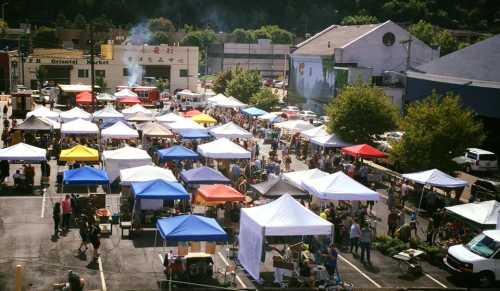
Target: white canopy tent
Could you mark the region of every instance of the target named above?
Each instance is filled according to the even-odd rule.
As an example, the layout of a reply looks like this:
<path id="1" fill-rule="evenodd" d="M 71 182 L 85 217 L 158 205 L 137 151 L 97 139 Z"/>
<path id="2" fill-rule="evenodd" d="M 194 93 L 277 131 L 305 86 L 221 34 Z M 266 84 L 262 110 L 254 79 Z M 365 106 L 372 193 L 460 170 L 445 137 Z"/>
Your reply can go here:
<path id="1" fill-rule="evenodd" d="M 218 126 L 211 129 L 209 131 L 210 134 L 217 138 L 222 138 L 237 139 L 235 138 L 246 139 L 251 138 L 253 135 L 233 122 L 230 122 L 223 125 Z"/>
<path id="2" fill-rule="evenodd" d="M 259 280 L 260 274 L 260 260 L 262 251 L 264 236 L 293 236 L 316 235 L 331 235 L 333 225 L 329 222 L 321 218 L 310 210 L 306 208 L 288 194 L 284 194 L 279 198 L 271 202 L 261 206 L 241 209 L 238 258 L 240 262 L 245 269 L 254 279 Z"/>
<path id="3" fill-rule="evenodd" d="M 60 118 L 62 122 L 66 122 L 78 119 L 88 120 L 89 122 L 92 118 L 92 115 L 89 113 L 78 107 L 75 107 L 71 109 L 60 113 Z"/>
<path id="4" fill-rule="evenodd" d="M 119 99 L 127 97 L 138 97 L 138 95 L 134 92 L 129 89 L 125 88 L 115 93 L 114 96 L 118 99 Z"/>
<path id="5" fill-rule="evenodd" d="M 31 116 L 49 118 L 47 119 L 57 120 L 55 121 L 59 120 L 59 113 L 57 112 L 52 111 L 48 108 L 44 106 L 37 106 L 34 110 L 29 112 L 26 114 L 26 118 L 28 118 Z"/>
<path id="6" fill-rule="evenodd" d="M 76 119 L 62 124 L 61 129 L 61 134 L 65 135 L 66 134 L 98 134 L 99 130 L 98 126 L 94 123 L 90 121 L 82 119 Z"/>
<path id="7" fill-rule="evenodd" d="M 110 106 L 106 106 L 106 107 L 98 111 L 97 111 L 93 114 L 93 118 L 94 120 L 98 120 L 102 119 L 104 121 L 111 120 L 115 120 L 124 118 L 124 115 L 116 110 L 112 107 Z"/>
<path id="8" fill-rule="evenodd" d="M 141 112 L 147 115 L 152 117 L 153 116 L 153 112 L 147 109 L 141 105 L 140 104 L 136 104 L 132 106 L 124 109 L 121 111 L 124 115 L 125 117 L 130 116 L 136 113 Z"/>
<path id="9" fill-rule="evenodd" d="M 166 123 L 165 125 L 172 130 L 179 132 L 185 130 L 206 130 L 206 128 L 194 121 L 190 119 L 182 117 L 182 119 L 172 123 Z"/>
<path id="10" fill-rule="evenodd" d="M 201 155 L 207 158 L 218 159 L 251 159 L 251 152 L 247 151 L 242 147 L 226 138 L 222 138 L 202 145 L 198 145 L 197 150 Z"/>
<path id="11" fill-rule="evenodd" d="M 131 128 L 125 124 L 121 121 L 117 122 L 111 126 L 102 130 L 101 133 L 102 138 L 115 139 L 125 139 L 138 138 L 138 134 L 137 130 Z"/>
<path id="12" fill-rule="evenodd" d="M 218 107 L 227 108 L 243 108 L 248 106 L 247 104 L 243 103 L 237 99 L 233 97 L 226 97 L 226 99 L 225 100 L 219 97 L 219 100 L 214 105 Z"/>
<path id="13" fill-rule="evenodd" d="M 315 128 L 312 124 L 306 121 L 302 120 L 289 120 L 287 121 L 281 122 L 274 124 L 274 126 L 282 129 L 287 130 L 294 132 L 301 132 L 307 130 Z"/>
<path id="14" fill-rule="evenodd" d="M 276 113 L 272 112 L 257 117 L 257 119 L 263 120 L 271 122 L 277 122 L 281 121 L 281 117 Z"/>
<path id="15" fill-rule="evenodd" d="M 219 104 L 220 103 L 228 102 L 229 99 L 224 95 L 220 93 L 212 97 L 209 97 L 207 100 L 210 104 L 215 105 Z"/>
<path id="16" fill-rule="evenodd" d="M 320 136 L 311 138 L 310 141 L 313 145 L 314 144 L 324 147 L 328 147 L 339 148 L 344 147 L 351 146 L 351 144 L 344 141 L 338 136 L 335 134 L 330 134 L 332 135 Z"/>
<path id="17" fill-rule="evenodd" d="M 437 169 L 430 170 L 419 172 L 404 174 L 402 176 L 407 179 L 411 180 L 417 183 L 427 185 L 438 187 L 453 188 L 458 188 L 465 187 L 468 183 L 465 181 L 451 176 Z"/>
<path id="18" fill-rule="evenodd" d="M 185 118 L 174 113 L 168 113 L 163 115 L 157 116 L 155 117 L 156 121 L 164 123 L 171 123 L 183 120 Z"/>
<path id="19" fill-rule="evenodd" d="M 379 193 L 368 188 L 345 174 L 341 171 L 335 172 L 337 173 L 322 177 L 313 179 L 303 180 L 302 185 L 304 189 L 320 199 L 327 200 L 358 201 L 378 201 L 380 197 Z"/>
<path id="20" fill-rule="evenodd" d="M 0 160 L 26 161 L 42 161 L 46 160 L 47 150 L 42 148 L 35 147 L 24 143 L 19 143 L 12 146 L 5 148 L 0 149 Z"/>
<path id="21" fill-rule="evenodd" d="M 96 99 L 97 101 L 101 101 L 105 102 L 107 101 L 111 102 L 116 100 L 116 97 L 108 93 L 100 93 L 96 95 Z"/>
<path id="22" fill-rule="evenodd" d="M 304 190 L 303 185 L 302 187 L 302 182 L 306 180 L 314 179 L 326 176 L 330 175 L 329 174 L 329 173 L 322 171 L 318 169 L 311 169 L 307 170 L 290 172 L 282 174 L 283 180 L 289 184 L 300 189 Z"/>
<path id="23" fill-rule="evenodd" d="M 129 185 L 133 182 L 141 182 L 154 180 L 161 179 L 172 182 L 177 182 L 177 180 L 173 174 L 171 170 L 155 166 L 149 165 L 142 166 L 120 170 L 120 179 L 122 185 Z"/>
<path id="24" fill-rule="evenodd" d="M 497 224 L 500 213 L 500 202 L 493 200 L 474 203 L 463 204 L 449 207 L 446 207 L 446 210 L 452 213 L 462 217 L 475 223 L 482 225 L 486 225 L 493 226 Z"/>
<path id="25" fill-rule="evenodd" d="M 152 165 L 152 159 L 148 153 L 144 150 L 128 146 L 126 146 L 116 150 L 103 151 L 102 156 L 104 167 L 108 174 L 110 181 L 113 181 L 120 176 L 120 170 L 121 170 L 133 167 L 148 165 Z"/>
<path id="26" fill-rule="evenodd" d="M 308 140 L 312 139 L 312 138 L 325 136 L 329 135 L 326 129 L 326 126 L 324 125 L 320 125 L 322 126 L 314 127 L 314 128 L 303 131 L 300 134 L 300 136 Z"/>
<path id="27" fill-rule="evenodd" d="M 52 129 L 60 129 L 61 127 L 61 122 L 60 124 L 57 120 L 44 117 L 37 117 L 41 120 L 49 124 L 54 128 Z"/>

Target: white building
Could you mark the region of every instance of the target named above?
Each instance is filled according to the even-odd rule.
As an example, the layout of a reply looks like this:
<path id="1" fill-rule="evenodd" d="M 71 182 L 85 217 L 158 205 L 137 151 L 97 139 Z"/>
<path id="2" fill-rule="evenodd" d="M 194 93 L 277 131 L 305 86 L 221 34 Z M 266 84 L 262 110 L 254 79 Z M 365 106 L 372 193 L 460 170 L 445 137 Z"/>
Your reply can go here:
<path id="1" fill-rule="evenodd" d="M 228 43 L 211 45 L 208 50 L 208 63 L 207 74 L 216 74 L 222 71 L 226 71 L 238 67 L 247 70 L 254 70 L 259 71 L 262 77 L 274 78 L 287 75 L 288 69 L 288 65 L 287 56 L 290 50 L 290 45 L 284 44 L 272 44 L 270 39 L 260 39 L 255 43 Z"/>
<path id="2" fill-rule="evenodd" d="M 291 60 L 289 87 L 289 96 L 292 101 L 303 103 L 308 107 L 317 111 L 321 111 L 322 107 L 334 97 L 343 86 L 357 80 L 351 75 L 359 75 L 359 70 L 364 70 L 363 77 L 369 71 L 371 78 L 375 84 L 381 84 L 384 72 L 388 71 L 403 72 L 409 67 L 415 67 L 439 57 L 439 50 L 432 48 L 414 37 L 407 31 L 390 20 L 380 24 L 360 25 L 347 26 L 333 25 L 320 32 L 299 44 L 290 56 Z M 397 105 L 401 104 L 401 95 L 399 91 L 391 97 L 399 100 L 393 100 Z M 364 82 L 366 77 L 361 78 Z"/>
<path id="3" fill-rule="evenodd" d="M 96 78 L 102 77 L 110 91 L 114 91 L 117 86 L 124 85 L 140 85 L 145 77 L 161 78 L 169 81 L 170 91 L 177 89 L 188 89 L 196 92 L 198 77 L 198 64 L 199 52 L 198 47 L 188 47 L 161 45 L 157 46 L 139 45 L 120 45 L 106 44 L 101 46 L 101 55 L 95 58 L 95 74 Z M 84 54 L 82 50 L 52 49 L 35 49 L 32 55 L 26 58 L 24 66 L 24 85 L 29 87 L 36 88 L 37 84 L 36 74 L 39 67 L 43 67 L 47 74 L 47 81 L 59 84 L 90 84 L 90 61 L 89 56 Z M 20 73 L 12 71 L 14 64 L 16 69 L 21 70 L 17 59 L 12 59 L 11 64 L 11 86 L 21 83 Z"/>

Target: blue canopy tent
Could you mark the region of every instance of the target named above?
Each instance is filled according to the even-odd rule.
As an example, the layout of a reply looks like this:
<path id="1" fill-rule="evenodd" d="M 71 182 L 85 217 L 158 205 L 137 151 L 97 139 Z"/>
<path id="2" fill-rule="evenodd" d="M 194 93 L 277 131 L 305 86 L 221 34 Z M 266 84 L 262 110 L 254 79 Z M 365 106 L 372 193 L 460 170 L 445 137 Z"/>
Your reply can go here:
<path id="1" fill-rule="evenodd" d="M 209 135 L 207 130 L 200 129 L 198 130 L 181 130 L 177 133 L 183 138 L 181 139 L 206 139 L 211 138 L 211 135 Z"/>
<path id="2" fill-rule="evenodd" d="M 189 170 L 182 171 L 180 176 L 182 181 L 188 184 L 228 184 L 231 182 L 229 178 L 225 177 L 222 173 L 210 167 L 202 166 L 203 167 L 196 168 Z"/>
<path id="3" fill-rule="evenodd" d="M 158 150 L 158 156 L 159 154 L 160 161 L 172 160 L 176 161 L 185 160 L 197 160 L 199 157 L 198 153 L 197 153 L 192 150 L 180 145 L 176 145 L 165 149 Z"/>
<path id="4" fill-rule="evenodd" d="M 155 199 L 170 200 L 185 199 L 189 199 L 190 196 L 181 184 L 177 182 L 171 182 L 161 179 L 156 180 L 141 182 L 135 182 L 131 183 L 131 188 L 136 200 L 141 199 Z"/>
<path id="5" fill-rule="evenodd" d="M 259 116 L 264 115 L 269 113 L 265 111 L 255 107 L 251 107 L 247 108 L 241 109 L 241 112 L 246 115 L 248 115 L 254 117 L 255 117 Z"/>
<path id="6" fill-rule="evenodd" d="M 215 219 L 196 215 L 188 215 L 184 215 L 158 219 L 156 225 L 156 229 L 164 240 L 173 241 L 228 241 L 228 235 L 218 223 Z M 156 242 L 156 235 L 155 240 Z"/>
<path id="7" fill-rule="evenodd" d="M 63 184 L 68 185 L 102 185 L 109 184 L 109 179 L 106 171 L 97 169 L 93 167 L 84 166 L 80 168 L 69 170 L 64 171 L 63 176 Z"/>

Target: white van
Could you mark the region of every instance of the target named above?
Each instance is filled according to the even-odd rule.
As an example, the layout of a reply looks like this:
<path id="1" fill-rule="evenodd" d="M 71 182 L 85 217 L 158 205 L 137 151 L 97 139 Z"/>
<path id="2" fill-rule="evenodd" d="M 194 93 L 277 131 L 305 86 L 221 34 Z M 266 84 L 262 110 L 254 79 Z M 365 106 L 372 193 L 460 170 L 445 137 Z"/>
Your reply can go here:
<path id="1" fill-rule="evenodd" d="M 489 287 L 493 285 L 496 280 L 500 280 L 500 230 L 486 230 L 472 239 L 470 242 L 464 245 L 455 245 L 449 248 L 447 256 L 443 260 L 445 264 L 453 271 L 460 274 L 460 276 L 472 276 L 473 278 L 478 280 L 478 285 L 481 287 Z"/>
<path id="2" fill-rule="evenodd" d="M 498 163 L 496 154 L 492 152 L 476 148 L 468 148 L 465 153 L 465 160 L 467 164 L 466 169 L 467 172 L 474 171 L 494 171 L 498 170 Z"/>

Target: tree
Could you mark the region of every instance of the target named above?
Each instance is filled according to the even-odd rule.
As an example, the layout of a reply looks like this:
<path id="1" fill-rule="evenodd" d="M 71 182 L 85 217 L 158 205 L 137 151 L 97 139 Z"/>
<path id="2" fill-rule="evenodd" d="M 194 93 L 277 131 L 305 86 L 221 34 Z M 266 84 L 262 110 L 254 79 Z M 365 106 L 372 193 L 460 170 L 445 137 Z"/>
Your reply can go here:
<path id="1" fill-rule="evenodd" d="M 216 77 L 213 84 L 213 91 L 218 94 L 224 94 L 226 90 L 228 84 L 233 78 L 233 72 L 232 70 L 228 70 L 226 71 L 220 72 Z"/>
<path id="2" fill-rule="evenodd" d="M 365 84 L 359 83 L 353 85 L 344 87 L 339 95 L 333 99 L 327 108 L 327 113 L 330 118 L 328 125 L 329 130 L 339 135 L 348 142 L 360 144 L 361 143 L 371 143 L 374 135 L 383 133 L 396 127 L 398 116 L 397 110 L 384 93 L 382 89 Z"/>
<path id="3" fill-rule="evenodd" d="M 271 88 L 263 88 L 252 96 L 249 101 L 250 101 L 250 104 L 264 110 L 269 111 L 274 107 L 278 105 L 280 100 L 278 95 L 274 94 Z"/>
<path id="4" fill-rule="evenodd" d="M 107 86 L 107 82 L 106 82 L 104 77 L 102 76 L 96 76 L 95 81 L 95 85 L 100 87 L 100 92 L 104 92 L 107 91 L 108 87 Z"/>
<path id="5" fill-rule="evenodd" d="M 466 148 L 480 145 L 485 137 L 482 124 L 475 119 L 473 112 L 461 107 L 459 96 L 449 93 L 444 96 L 434 93 L 425 99 L 411 104 L 407 107 L 407 112 L 400 125 L 405 134 L 400 142 L 393 145 L 390 158 L 398 168 L 407 171 L 415 171 L 436 168 L 446 171 L 454 170 L 457 166 L 451 159 L 462 154 Z"/>
<path id="6" fill-rule="evenodd" d="M 59 12 L 56 18 L 55 25 L 56 27 L 65 28 L 70 27 L 69 22 L 63 13 Z"/>
<path id="7" fill-rule="evenodd" d="M 48 74 L 47 69 L 43 66 L 39 66 L 36 70 L 35 74 L 37 82 L 38 82 L 38 88 L 42 88 L 41 87 L 46 80 L 47 82 L 48 76 L 47 78 Z"/>
<path id="8" fill-rule="evenodd" d="M 175 27 L 171 20 L 168 19 L 163 17 L 159 17 L 157 18 L 153 18 L 149 20 L 149 29 L 153 32 L 162 32 L 166 33 L 171 32 L 175 32 Z"/>
<path id="9" fill-rule="evenodd" d="M 79 29 L 85 29 L 87 24 L 85 17 L 81 14 L 80 13 L 76 15 L 73 21 L 73 27 Z"/>
<path id="10" fill-rule="evenodd" d="M 228 84 L 225 92 L 227 96 L 232 96 L 245 103 L 249 102 L 250 97 L 257 93 L 261 88 L 262 84 L 262 80 L 259 73 L 256 71 L 251 70 L 249 71 L 241 71 L 240 73 L 236 73 Z"/>
<path id="11" fill-rule="evenodd" d="M 232 33 L 232 37 L 234 42 L 239 43 L 251 43 L 255 42 L 255 38 L 252 31 L 239 28 L 236 28 Z"/>
<path id="12" fill-rule="evenodd" d="M 254 31 L 255 40 L 256 39 L 271 39 L 271 35 L 269 31 L 262 28 L 260 28 Z"/>
<path id="13" fill-rule="evenodd" d="M 98 17 L 92 20 L 92 23 L 94 27 L 94 30 L 100 32 L 108 32 L 112 27 L 113 29 L 113 24 L 110 18 L 103 14 Z"/>
<path id="14" fill-rule="evenodd" d="M 0 20 L 0 33 L 4 34 L 6 31 L 8 27 L 8 25 L 6 21 L 2 20 Z"/>
<path id="15" fill-rule="evenodd" d="M 156 32 L 152 32 L 152 34 L 149 44 L 154 45 L 167 44 L 172 42 L 172 39 L 168 33 L 161 31 L 154 31 Z"/>
<path id="16" fill-rule="evenodd" d="M 54 28 L 46 27 L 47 26 L 42 26 L 38 28 L 34 34 L 33 39 L 33 45 L 34 47 L 45 48 L 54 48 L 59 47 L 59 40 L 57 36 L 56 31 Z"/>
<path id="17" fill-rule="evenodd" d="M 272 43 L 277 44 L 292 44 L 293 40 L 293 34 L 288 31 L 278 28 L 280 29 L 273 30 L 271 33 L 271 37 Z"/>
<path id="18" fill-rule="evenodd" d="M 192 31 L 186 34 L 181 41 L 182 45 L 193 46 L 197 46 L 202 49 L 205 48 L 216 40 L 216 36 L 214 31 L 210 29 L 207 29 L 203 30 L 198 30 Z"/>
<path id="19" fill-rule="evenodd" d="M 354 15 L 352 16 L 347 16 L 342 19 L 341 24 L 342 25 L 358 25 L 371 24 L 378 23 L 379 21 L 376 16 L 362 15 Z"/>
<path id="20" fill-rule="evenodd" d="M 448 31 L 444 30 L 443 30 L 434 35 L 433 41 L 440 46 L 440 55 L 444 55 L 448 54 L 457 50 L 459 46 L 458 42 Z"/>
<path id="21" fill-rule="evenodd" d="M 420 40 L 429 45 L 433 44 L 434 33 L 434 28 L 432 24 L 423 20 L 419 20 L 417 23 L 410 25 L 408 29 L 411 34 Z"/>

